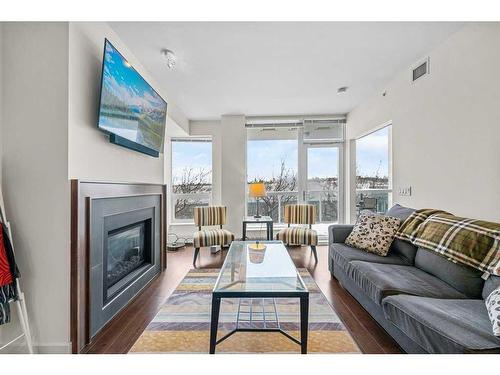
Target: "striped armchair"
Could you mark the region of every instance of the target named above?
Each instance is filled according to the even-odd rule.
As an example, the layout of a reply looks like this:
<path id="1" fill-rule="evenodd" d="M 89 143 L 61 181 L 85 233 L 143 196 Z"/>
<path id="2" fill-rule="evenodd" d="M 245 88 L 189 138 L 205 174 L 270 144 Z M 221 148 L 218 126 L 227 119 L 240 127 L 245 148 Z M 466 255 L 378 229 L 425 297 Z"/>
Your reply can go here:
<path id="1" fill-rule="evenodd" d="M 281 230 L 276 234 L 276 239 L 283 241 L 285 244 L 302 245 L 310 246 L 316 262 L 318 261 L 316 249 L 318 239 L 317 232 L 311 228 L 316 221 L 316 206 L 307 204 L 299 204 L 295 205 L 288 205 L 284 207 L 284 220 L 288 225 L 288 227 Z M 298 226 L 290 227 L 290 224 L 299 224 L 308 225 L 308 227 Z"/>
<path id="2" fill-rule="evenodd" d="M 222 246 L 229 245 L 234 239 L 234 234 L 225 229 L 222 229 L 222 225 L 226 224 L 226 220 L 227 208 L 224 206 L 207 206 L 203 207 L 194 207 L 194 221 L 199 230 L 193 234 L 193 244 L 195 249 L 193 263 L 194 267 L 201 247 L 215 246 L 217 245 Z M 202 229 L 203 226 L 219 226 L 219 228 Z"/>

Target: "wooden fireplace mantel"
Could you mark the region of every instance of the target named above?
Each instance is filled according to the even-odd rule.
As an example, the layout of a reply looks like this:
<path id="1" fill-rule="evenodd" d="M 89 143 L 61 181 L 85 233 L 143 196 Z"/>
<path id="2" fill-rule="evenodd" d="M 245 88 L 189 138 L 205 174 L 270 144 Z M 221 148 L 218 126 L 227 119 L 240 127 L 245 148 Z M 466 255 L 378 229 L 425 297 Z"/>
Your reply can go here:
<path id="1" fill-rule="evenodd" d="M 166 219 L 166 185 L 160 184 L 89 181 L 74 179 L 71 182 L 71 243 L 70 314 L 70 333 L 73 353 L 81 353 L 90 342 L 89 333 L 89 276 L 88 272 L 89 246 L 90 199 L 103 198 L 149 195 L 161 195 L 160 251 L 162 272 L 166 267 L 166 230 L 167 226 Z"/>

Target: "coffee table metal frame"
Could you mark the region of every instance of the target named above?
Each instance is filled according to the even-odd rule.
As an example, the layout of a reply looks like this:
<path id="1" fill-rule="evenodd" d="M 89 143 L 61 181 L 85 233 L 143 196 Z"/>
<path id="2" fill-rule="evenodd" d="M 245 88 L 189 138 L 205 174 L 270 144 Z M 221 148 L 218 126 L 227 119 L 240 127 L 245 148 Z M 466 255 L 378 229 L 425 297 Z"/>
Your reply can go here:
<path id="1" fill-rule="evenodd" d="M 308 326 L 309 304 L 309 292 L 299 274 L 296 274 L 304 286 L 304 290 L 298 291 L 282 291 L 278 290 L 272 291 L 214 291 L 212 293 L 212 300 L 210 334 L 210 341 L 209 354 L 215 354 L 216 346 L 237 332 L 279 332 L 300 346 L 302 355 L 307 353 Z M 254 299 L 279 298 L 299 298 L 300 302 L 300 341 L 286 332 L 280 327 L 276 309 L 276 305 L 273 299 L 273 303 L 275 310 L 277 324 L 277 328 L 246 328 L 240 327 L 239 311 L 237 321 L 236 328 L 217 340 L 218 325 L 221 301 L 222 298 Z M 221 275 L 220 273 L 218 279 L 215 285 L 217 286 Z M 242 305 L 240 299 L 239 310 Z"/>

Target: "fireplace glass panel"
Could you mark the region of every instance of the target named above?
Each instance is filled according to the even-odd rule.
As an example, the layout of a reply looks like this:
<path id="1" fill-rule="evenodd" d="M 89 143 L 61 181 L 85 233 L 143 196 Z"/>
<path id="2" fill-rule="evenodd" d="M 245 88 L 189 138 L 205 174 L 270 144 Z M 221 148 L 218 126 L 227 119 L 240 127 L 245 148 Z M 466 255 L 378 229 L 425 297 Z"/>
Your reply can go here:
<path id="1" fill-rule="evenodd" d="M 144 222 L 133 226 L 115 231 L 109 233 L 108 240 L 107 265 L 107 287 L 109 288 L 118 282 L 145 263 L 145 227 Z"/>
<path id="2" fill-rule="evenodd" d="M 108 232 L 107 239 L 106 250 L 104 256 L 105 265 L 104 284 L 104 303 L 108 301 L 115 295 L 129 285 L 147 269 L 152 264 L 151 237 L 151 220 L 149 219 L 144 221 L 125 226 Z"/>

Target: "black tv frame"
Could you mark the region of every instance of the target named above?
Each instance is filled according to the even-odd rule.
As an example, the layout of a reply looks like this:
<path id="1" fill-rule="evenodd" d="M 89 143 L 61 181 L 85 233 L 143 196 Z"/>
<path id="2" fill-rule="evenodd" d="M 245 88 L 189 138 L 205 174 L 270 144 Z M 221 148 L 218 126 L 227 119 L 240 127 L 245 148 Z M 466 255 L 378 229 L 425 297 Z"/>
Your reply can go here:
<path id="1" fill-rule="evenodd" d="M 100 127 L 100 122 L 101 114 L 100 112 L 102 96 L 103 78 L 106 49 L 106 43 L 109 43 L 116 51 L 130 66 L 149 86 L 165 104 L 166 109 L 165 114 L 167 114 L 168 104 L 158 92 L 153 87 L 134 67 L 116 47 L 105 37 L 104 42 L 103 53 L 100 84 L 98 108 L 98 118 L 97 125 L 98 129 L 109 136 L 109 141 L 114 144 L 151 156 L 158 158 L 160 154 L 160 151 L 146 146 L 128 139 L 106 130 Z M 165 124 L 162 136 L 164 142 L 166 127 L 166 115 L 165 118 Z"/>

